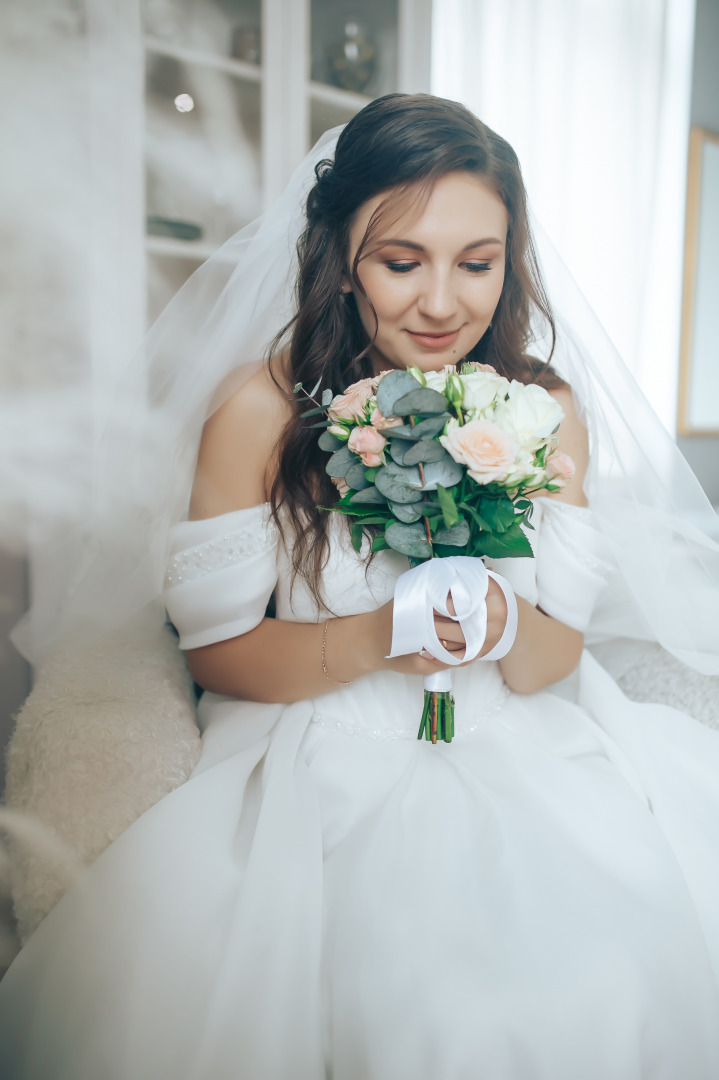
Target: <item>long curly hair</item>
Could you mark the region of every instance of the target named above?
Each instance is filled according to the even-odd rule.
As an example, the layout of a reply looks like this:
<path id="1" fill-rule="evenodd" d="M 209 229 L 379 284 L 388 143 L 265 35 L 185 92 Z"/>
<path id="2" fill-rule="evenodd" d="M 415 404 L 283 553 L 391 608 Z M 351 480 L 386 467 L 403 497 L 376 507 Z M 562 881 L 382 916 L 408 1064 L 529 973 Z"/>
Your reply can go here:
<path id="1" fill-rule="evenodd" d="M 291 403 L 293 412 L 279 437 L 276 452 L 278 466 L 269 495 L 272 514 L 281 531 L 289 523 L 290 535 L 286 537 L 294 578 L 302 576 L 318 604 L 322 602 L 320 581 L 329 551 L 327 508 L 339 497 L 325 470 L 328 455 L 317 446 L 318 432 L 299 416 L 307 407 L 307 399 L 294 396 L 287 386 L 320 384 L 337 394 L 354 381 L 373 375 L 369 352 L 372 342 L 363 325 L 352 293 L 341 293 L 348 270 L 358 290 L 367 298 L 357 271 L 364 251 L 411 189 L 414 208 L 421 210 L 439 177 L 459 170 L 476 174 L 504 201 L 508 214 L 504 284 L 490 328 L 465 358 L 492 365 L 507 378 L 554 388 L 564 384 L 548 365 L 527 356 L 531 314 L 538 310 L 555 338 L 554 321 L 541 278 L 528 222 L 526 196 L 518 159 L 512 147 L 459 103 L 424 94 L 389 94 L 372 101 L 349 122 L 338 138 L 334 160 L 321 160 L 315 168 L 316 181 L 306 200 L 306 226 L 298 242 L 299 267 L 296 283 L 296 314 L 274 341 L 269 354 L 279 351 L 281 342 L 290 342 L 285 359 L 284 384 L 269 367 L 277 387 Z M 349 233 L 354 214 L 367 201 L 383 193 L 387 195 L 373 215 L 352 264 L 348 269 Z"/>

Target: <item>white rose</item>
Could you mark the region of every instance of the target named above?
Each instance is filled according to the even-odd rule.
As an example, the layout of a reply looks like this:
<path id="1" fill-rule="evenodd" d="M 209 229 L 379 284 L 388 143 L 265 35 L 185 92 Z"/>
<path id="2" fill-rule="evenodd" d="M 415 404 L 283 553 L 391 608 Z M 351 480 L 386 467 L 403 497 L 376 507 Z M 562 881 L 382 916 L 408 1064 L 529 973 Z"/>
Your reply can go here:
<path id="1" fill-rule="evenodd" d="M 464 410 L 476 414 L 480 413 L 492 406 L 498 398 L 503 398 L 511 387 L 509 381 L 495 372 L 478 371 L 460 376 L 464 391 L 462 406 Z"/>
<path id="2" fill-rule="evenodd" d="M 563 410 L 554 398 L 543 388 L 536 384 L 526 385 L 513 379 L 507 400 L 498 404 L 494 419 L 512 433 L 521 447 L 526 451 L 533 452 L 555 431 L 564 416 Z"/>
<path id="3" fill-rule="evenodd" d="M 437 371 L 431 370 L 424 373 L 426 384 L 428 388 L 438 391 L 440 393 L 444 393 L 447 376 L 446 370 Z"/>

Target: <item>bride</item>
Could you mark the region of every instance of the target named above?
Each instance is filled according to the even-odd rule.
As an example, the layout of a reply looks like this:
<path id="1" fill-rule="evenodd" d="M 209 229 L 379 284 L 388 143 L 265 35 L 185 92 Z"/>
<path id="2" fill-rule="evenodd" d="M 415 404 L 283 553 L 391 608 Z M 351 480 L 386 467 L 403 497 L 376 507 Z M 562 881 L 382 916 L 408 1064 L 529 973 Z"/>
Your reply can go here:
<path id="1" fill-rule="evenodd" d="M 314 156 L 280 211 L 251 233 L 212 317 L 226 354 L 200 376 L 212 398 L 200 439 L 188 443 L 195 475 L 169 533 L 163 599 L 197 685 L 203 752 L 190 780 L 145 813 L 105 851 L 41 924 L 0 984 L 0 1065 L 7 1080 L 319 1080 L 468 1080 L 479 1076 L 510 1080 L 709 1080 L 719 1075 L 719 790 L 719 735 L 666 706 L 631 704 L 585 646 L 585 637 L 652 636 L 707 671 L 719 649 L 709 607 L 712 545 L 673 516 L 650 464 L 636 480 L 626 430 L 639 427 L 644 407 L 618 371 L 597 370 L 555 323 L 540 276 L 518 162 L 510 146 L 456 103 L 423 95 L 391 95 L 372 102 Z M 504 634 L 509 608 L 499 584 L 490 582 L 486 641 L 478 659 L 455 666 L 456 734 L 449 746 L 416 741 L 423 677 L 447 667 L 427 649 L 391 659 L 394 586 L 409 562 L 396 551 L 354 551 L 343 518 L 324 510 L 338 499 L 296 385 L 341 392 L 384 371 L 414 366 L 431 373 L 470 358 L 523 383 L 539 382 L 562 407 L 559 443 L 575 467 L 561 493 L 535 499 L 532 559 L 494 561 L 518 597 L 516 643 L 501 660 L 484 660 Z M 246 286 L 267 346 L 278 311 L 256 244 L 265 244 L 284 296 L 297 235 L 296 309 L 259 364 L 236 354 L 248 331 L 226 343 Z M 459 622 L 435 612 L 436 634 L 461 662 L 466 644 Z M 174 335 L 193 306 L 181 300 Z M 666 568 L 677 553 L 676 588 Z"/>

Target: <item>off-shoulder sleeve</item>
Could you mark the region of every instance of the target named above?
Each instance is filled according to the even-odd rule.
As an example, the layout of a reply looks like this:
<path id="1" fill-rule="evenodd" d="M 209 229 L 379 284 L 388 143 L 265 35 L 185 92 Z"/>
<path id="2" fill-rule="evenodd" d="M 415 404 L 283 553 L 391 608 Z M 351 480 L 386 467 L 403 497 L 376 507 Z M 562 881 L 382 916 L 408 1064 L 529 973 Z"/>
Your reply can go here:
<path id="1" fill-rule="evenodd" d="M 542 516 L 535 553 L 538 604 L 545 612 L 577 630 L 586 631 L 597 599 L 612 571 L 612 565 L 605 539 L 591 510 L 541 496 L 536 501 L 542 505 Z"/>
<path id="2" fill-rule="evenodd" d="M 267 504 L 202 520 L 181 522 L 171 529 L 169 556 L 163 594 L 168 615 L 180 634 L 180 649 L 193 649 L 246 633 L 262 622 L 268 601 L 277 582 L 276 552 L 279 537 Z"/>

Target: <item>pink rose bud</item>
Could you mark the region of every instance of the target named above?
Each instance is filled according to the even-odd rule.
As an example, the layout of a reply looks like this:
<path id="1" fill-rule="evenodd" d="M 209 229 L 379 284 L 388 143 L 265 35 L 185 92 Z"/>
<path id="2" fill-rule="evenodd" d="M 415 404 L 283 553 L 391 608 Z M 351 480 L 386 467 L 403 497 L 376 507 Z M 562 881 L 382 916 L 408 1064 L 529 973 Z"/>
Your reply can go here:
<path id="1" fill-rule="evenodd" d="M 336 396 L 332 401 L 328 409 L 328 415 L 331 420 L 356 420 L 363 416 L 366 405 L 374 391 L 373 380 L 368 378 L 359 381 L 347 387 L 344 394 Z"/>
<path id="2" fill-rule="evenodd" d="M 387 441 L 383 435 L 372 426 L 359 426 L 352 430 L 348 442 L 349 449 L 359 455 L 364 465 L 372 467 L 383 464 L 381 453 Z"/>
<path id="3" fill-rule="evenodd" d="M 376 430 L 381 431 L 401 425 L 404 421 L 398 417 L 385 417 L 378 408 L 375 408 L 370 417 L 370 423 Z"/>
<path id="4" fill-rule="evenodd" d="M 547 462 L 547 474 L 550 479 L 566 482 L 574 476 L 576 470 L 572 458 L 566 453 L 560 451 L 553 454 Z"/>

